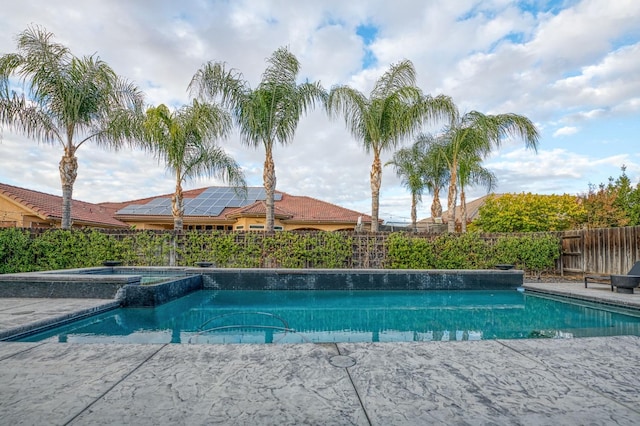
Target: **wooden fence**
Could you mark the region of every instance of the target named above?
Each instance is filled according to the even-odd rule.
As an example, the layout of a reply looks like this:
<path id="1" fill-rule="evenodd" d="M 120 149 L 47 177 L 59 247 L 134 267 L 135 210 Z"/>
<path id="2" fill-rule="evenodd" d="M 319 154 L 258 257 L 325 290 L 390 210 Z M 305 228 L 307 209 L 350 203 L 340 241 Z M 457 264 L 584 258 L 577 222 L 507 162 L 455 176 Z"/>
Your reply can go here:
<path id="1" fill-rule="evenodd" d="M 562 255 L 559 264 L 560 274 L 626 274 L 631 268 L 635 262 L 640 260 L 640 226 L 630 227 L 575 230 L 561 233 Z"/>

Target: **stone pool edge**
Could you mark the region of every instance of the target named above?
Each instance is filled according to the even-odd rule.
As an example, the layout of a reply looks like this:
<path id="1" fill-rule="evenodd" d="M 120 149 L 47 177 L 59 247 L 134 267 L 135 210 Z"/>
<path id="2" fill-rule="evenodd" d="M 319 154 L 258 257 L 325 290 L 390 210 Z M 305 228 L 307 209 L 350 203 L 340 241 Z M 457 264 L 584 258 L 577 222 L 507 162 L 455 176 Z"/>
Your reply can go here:
<path id="1" fill-rule="evenodd" d="M 564 297 L 572 299 L 601 304 L 607 306 L 616 307 L 640 311 L 640 293 L 628 294 L 611 292 L 607 289 L 611 286 L 608 283 L 601 288 L 596 288 L 585 289 L 581 283 L 570 282 L 564 283 L 526 283 L 522 285 L 526 292 L 537 293 L 544 295 L 548 295 Z"/>
<path id="2" fill-rule="evenodd" d="M 5 329 L 0 331 L 0 341 L 12 341 L 28 335 L 34 334 L 78 320 L 89 317 L 121 307 L 121 301 L 113 300 L 90 307 L 72 311 L 59 315 L 55 315 L 51 317 Z"/>

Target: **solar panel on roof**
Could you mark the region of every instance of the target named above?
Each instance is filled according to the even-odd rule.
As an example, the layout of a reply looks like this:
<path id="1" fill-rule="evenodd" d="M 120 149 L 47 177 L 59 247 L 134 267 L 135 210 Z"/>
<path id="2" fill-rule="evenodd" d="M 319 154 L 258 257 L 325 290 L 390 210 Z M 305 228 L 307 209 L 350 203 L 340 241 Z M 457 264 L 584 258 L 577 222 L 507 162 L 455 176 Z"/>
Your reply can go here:
<path id="1" fill-rule="evenodd" d="M 229 187 L 209 187 L 199 194 L 196 198 L 184 199 L 185 215 L 210 216 L 218 216 L 227 207 L 235 208 L 244 207 L 258 201 L 264 201 L 266 198 L 266 190 L 262 187 L 251 187 L 247 188 L 246 195 L 241 192 Z M 125 207 L 117 212 L 118 214 L 137 215 L 171 215 L 171 198 L 155 198 L 143 205 L 130 205 Z M 282 198 L 282 194 L 274 193 L 274 200 L 279 202 Z"/>

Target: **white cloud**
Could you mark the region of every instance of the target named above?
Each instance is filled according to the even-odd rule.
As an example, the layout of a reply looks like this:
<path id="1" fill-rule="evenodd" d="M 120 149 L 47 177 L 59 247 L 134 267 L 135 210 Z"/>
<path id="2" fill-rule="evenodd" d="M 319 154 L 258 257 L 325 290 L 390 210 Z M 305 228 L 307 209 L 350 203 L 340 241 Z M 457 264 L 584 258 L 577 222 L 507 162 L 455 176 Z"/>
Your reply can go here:
<path id="1" fill-rule="evenodd" d="M 553 137 L 556 137 L 570 135 L 577 133 L 580 130 L 576 127 L 568 126 L 560 128 L 553 133 Z"/>
<path id="2" fill-rule="evenodd" d="M 491 159 L 485 166 L 497 175 L 499 180 L 497 192 L 533 192 L 545 194 L 581 193 L 587 191 L 589 183 L 598 184 L 602 182 L 607 182 L 609 176 L 619 176 L 621 164 L 630 164 L 634 170 L 638 166 L 637 159 L 628 154 L 619 154 L 596 158 L 586 154 L 582 154 L 559 148 L 548 150 L 539 150 L 537 154 L 529 150 L 520 148 Z"/>

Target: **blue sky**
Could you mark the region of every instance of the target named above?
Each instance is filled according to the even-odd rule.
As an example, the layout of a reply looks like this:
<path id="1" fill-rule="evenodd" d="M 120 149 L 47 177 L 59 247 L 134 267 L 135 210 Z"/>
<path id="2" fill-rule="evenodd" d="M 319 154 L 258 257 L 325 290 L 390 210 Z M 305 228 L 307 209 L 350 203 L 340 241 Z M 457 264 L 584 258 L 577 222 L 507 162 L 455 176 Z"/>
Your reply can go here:
<path id="1" fill-rule="evenodd" d="M 532 192 L 544 194 L 577 194 L 587 191 L 589 184 L 605 183 L 609 176 L 617 177 L 623 164 L 634 185 L 640 180 L 640 2 L 635 0 L 531 1 L 410 1 L 333 0 L 175 1 L 166 0 L 144 1 L 112 0 L 108 2 L 63 0 L 52 2 L 25 0 L 4 4 L 0 24 L 0 52 L 15 52 L 15 36 L 32 23 L 43 26 L 77 55 L 97 54 L 121 75 L 140 85 L 150 106 L 164 103 L 176 108 L 190 101 L 185 89 L 196 70 L 207 61 L 224 61 L 241 71 L 255 87 L 265 66 L 265 60 L 276 48 L 287 45 L 302 63 L 301 78 L 320 81 L 326 87 L 345 83 L 368 94 L 375 80 L 393 63 L 409 58 L 416 67 L 419 85 L 425 93 L 450 95 L 463 113 L 474 109 L 488 114 L 510 112 L 527 115 L 542 132 L 537 153 L 525 150 L 520 141 L 506 141 L 484 164 L 498 176 L 497 192 Z M 293 144 L 274 149 L 279 191 L 310 196 L 370 214 L 369 171 L 372 159 L 345 129 L 342 120 L 330 121 L 322 111 L 314 111 L 301 120 Z M 86 144 L 78 152 L 80 167 L 73 198 L 92 202 L 125 200 L 172 192 L 174 184 L 162 166 L 142 151 L 109 152 Z M 44 146 L 4 129 L 0 146 L 0 181 L 54 194 L 61 194 L 57 165 L 63 150 L 58 146 Z M 391 168 L 385 168 L 380 203 L 381 218 L 394 221 L 409 219 L 410 198 Z M 237 134 L 220 143 L 241 164 L 251 185 L 261 185 L 264 152 L 242 146 Z M 429 217 L 430 196 L 425 194 L 418 212 L 419 218 Z M 213 178 L 188 183 L 189 188 L 223 184 Z M 483 188 L 469 188 L 468 200 L 484 195 Z M 439 132 L 439 124 L 424 129 Z"/>

